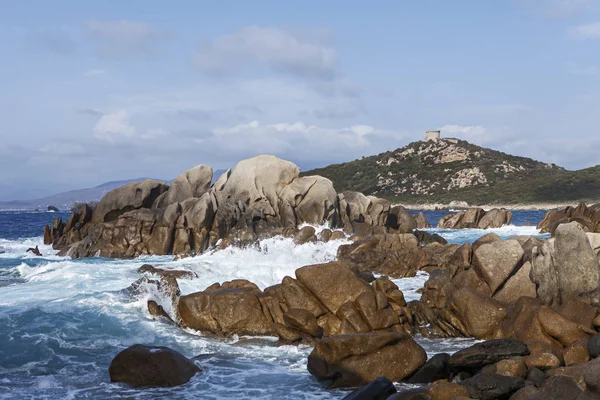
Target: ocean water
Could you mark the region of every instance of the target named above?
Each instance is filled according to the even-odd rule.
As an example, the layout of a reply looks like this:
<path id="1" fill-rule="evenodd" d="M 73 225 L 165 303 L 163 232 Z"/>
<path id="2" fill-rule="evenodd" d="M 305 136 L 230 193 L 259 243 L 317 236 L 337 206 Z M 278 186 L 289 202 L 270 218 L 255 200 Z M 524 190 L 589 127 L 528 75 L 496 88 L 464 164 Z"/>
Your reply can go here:
<path id="1" fill-rule="evenodd" d="M 42 245 L 43 226 L 57 216 L 68 217 L 65 213 L 0 212 L 0 399 L 156 399 L 160 398 L 203 399 L 255 398 L 268 399 L 340 399 L 348 392 L 327 390 L 306 371 L 306 360 L 312 349 L 307 346 L 275 346 L 275 338 L 253 337 L 215 338 L 180 329 L 168 323 L 152 319 L 145 308 L 149 299 L 161 300 L 160 295 L 150 290 L 135 299 L 122 291 L 141 276 L 135 271 L 145 263 L 195 271 L 200 278 L 179 281 L 183 295 L 201 290 L 214 283 L 239 278 L 248 279 L 262 288 L 278 283 L 301 266 L 334 260 L 338 247 L 346 240 L 297 246 L 289 239 L 275 238 L 262 241 L 259 246 L 246 249 L 231 248 L 204 254 L 194 258 L 175 261 L 170 257 L 143 257 L 132 260 L 117 260 L 97 258 L 74 260 L 57 256 L 50 246 Z M 196 362 L 205 370 L 184 386 L 166 389 L 132 389 L 122 385 L 109 383 L 108 366 L 118 352 L 136 343 L 171 347 L 189 357 L 198 357 Z M 474 342 L 470 339 L 454 339 L 440 340 L 417 337 L 417 341 L 432 355 L 441 352 L 453 352 Z M 409 300 L 419 299 L 418 291 L 427 279 L 427 274 L 419 273 L 416 277 L 394 280 Z M 490 231 L 473 230 L 453 231 L 430 229 L 454 243 L 469 242 Z M 494 231 L 503 237 L 537 233 L 534 227 L 507 226 Z M 537 224 L 544 213 L 516 211 L 515 220 Z M 37 245 L 42 253 L 40 258 L 24 251 Z M 433 221 L 435 213 L 426 213 Z"/>

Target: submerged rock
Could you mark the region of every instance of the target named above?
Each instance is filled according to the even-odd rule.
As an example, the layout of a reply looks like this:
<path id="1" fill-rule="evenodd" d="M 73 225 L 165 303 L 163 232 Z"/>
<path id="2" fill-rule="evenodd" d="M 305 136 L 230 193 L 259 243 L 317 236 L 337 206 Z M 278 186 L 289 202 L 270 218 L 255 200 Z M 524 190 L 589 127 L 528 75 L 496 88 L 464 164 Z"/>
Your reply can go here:
<path id="1" fill-rule="evenodd" d="M 109 374 L 112 382 L 119 382 L 126 383 L 135 387 L 172 387 L 181 385 L 186 383 L 196 374 L 202 371 L 197 365 L 181 354 L 167 347 L 159 347 L 136 344 L 120 352 L 112 361 L 109 368 Z"/>

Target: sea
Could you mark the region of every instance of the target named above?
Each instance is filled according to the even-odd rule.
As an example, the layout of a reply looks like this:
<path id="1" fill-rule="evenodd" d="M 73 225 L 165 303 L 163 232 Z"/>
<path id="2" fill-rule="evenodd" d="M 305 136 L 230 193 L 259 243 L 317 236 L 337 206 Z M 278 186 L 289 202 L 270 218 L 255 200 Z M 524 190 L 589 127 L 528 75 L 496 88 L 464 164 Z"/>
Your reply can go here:
<path id="1" fill-rule="evenodd" d="M 196 257 L 175 261 L 171 257 L 146 256 L 127 260 L 92 258 L 74 260 L 58 256 L 52 248 L 43 244 L 43 227 L 57 217 L 68 218 L 68 212 L 46 212 L 0 211 L 0 399 L 255 399 L 341 399 L 349 392 L 340 390 L 328 390 L 307 372 L 307 358 L 313 348 L 306 346 L 278 346 L 273 337 L 242 337 L 220 338 L 189 330 L 183 330 L 169 323 L 154 319 L 146 312 L 149 298 L 161 302 L 160 294 L 149 289 L 138 297 L 132 297 L 125 289 L 141 276 L 135 271 L 143 264 L 162 265 L 167 268 L 185 269 L 197 272 L 198 279 L 179 281 L 183 295 L 203 290 L 211 284 L 241 278 L 250 280 L 263 289 L 280 282 L 286 275 L 294 276 L 294 271 L 301 266 L 335 260 L 337 248 L 348 240 L 294 245 L 292 239 L 279 237 L 263 240 L 258 246 L 210 251 Z M 110 383 L 108 368 L 112 359 L 125 348 L 138 343 L 172 348 L 195 360 L 204 369 L 187 384 L 173 388 L 133 389 L 122 384 Z M 454 243 L 472 242 L 488 232 L 495 232 L 503 238 L 519 235 L 540 235 L 534 226 L 544 217 L 545 211 L 514 211 L 512 225 L 490 230 L 454 230 L 428 229 Z M 429 356 L 442 352 L 452 353 L 475 342 L 471 339 L 429 339 L 417 336 L 416 340 L 425 348 Z M 409 301 L 421 298 L 417 291 L 427 280 L 427 273 L 419 273 L 416 277 L 394 280 Z M 424 211 L 433 226 L 446 212 Z M 26 253 L 27 248 L 39 246 L 42 256 Z M 404 390 L 411 386 L 399 384 L 397 389 Z"/>

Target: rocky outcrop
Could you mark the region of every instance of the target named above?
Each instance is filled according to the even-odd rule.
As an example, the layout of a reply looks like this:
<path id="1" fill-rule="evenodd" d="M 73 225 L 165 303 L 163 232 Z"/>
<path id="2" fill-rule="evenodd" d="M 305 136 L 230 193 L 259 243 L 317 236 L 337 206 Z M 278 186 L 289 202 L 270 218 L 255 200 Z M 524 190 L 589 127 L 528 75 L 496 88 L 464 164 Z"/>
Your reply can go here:
<path id="1" fill-rule="evenodd" d="M 153 315 L 165 316 L 161 310 L 171 310 L 167 317 L 182 327 L 223 336 L 240 335 L 277 335 L 283 343 L 314 342 L 317 338 L 361 333 L 384 332 L 410 332 L 412 328 L 403 294 L 388 278 L 382 277 L 367 283 L 357 269 L 340 262 L 301 267 L 296 272 L 296 279 L 286 276 L 280 284 L 269 287 L 262 291 L 254 284 L 245 280 L 238 280 L 212 285 L 202 292 L 180 295 L 176 279 L 171 275 L 162 276 L 159 282 L 146 279 L 145 284 L 158 286 L 152 293 L 163 293 L 163 300 L 168 304 L 149 304 Z M 145 272 L 157 275 L 156 270 L 146 267 Z"/>
<path id="2" fill-rule="evenodd" d="M 554 236 L 556 229 L 560 224 L 572 222 L 576 222 L 581 225 L 582 229 L 587 232 L 591 232 L 600 233 L 600 204 L 597 204 L 588 206 L 584 203 L 580 203 L 577 207 L 571 207 L 571 206 L 561 209 L 549 210 L 537 226 L 537 228 L 543 233 L 549 233 Z"/>
<path id="3" fill-rule="evenodd" d="M 146 346 L 138 344 L 130 347 L 119 353 L 112 361 L 109 368 L 111 382 L 120 382 L 128 384 L 134 387 L 172 387 L 181 385 L 187 383 L 193 376 L 202 370 L 183 355 L 167 347 L 162 347 Z"/>
<path id="4" fill-rule="evenodd" d="M 291 162 L 264 155 L 241 161 L 233 170 L 228 170 L 211 186 L 212 168 L 200 165 L 187 171 L 175 179 L 170 185 L 152 180 L 126 185 L 107 193 L 93 210 L 88 204 L 74 210 L 70 218 L 71 224 L 63 225 L 59 219 L 45 229 L 45 242 L 60 250 L 60 254 L 75 257 L 101 256 L 106 257 L 133 257 L 146 254 L 164 255 L 168 254 L 187 255 L 198 254 L 219 243 L 223 247 L 230 245 L 249 245 L 264 237 L 276 235 L 294 236 L 298 226 L 304 223 L 313 224 L 327 223 L 332 229 L 343 229 L 346 233 L 367 236 L 377 233 L 410 231 L 416 227 L 415 219 L 404 209 L 396 207 L 391 218 L 389 201 L 355 192 L 345 192 L 338 195 L 328 179 L 318 176 L 299 176 L 299 168 Z M 324 239 L 339 238 L 340 232 L 335 231 Z M 310 235 L 298 243 L 316 240 Z"/>
<path id="5" fill-rule="evenodd" d="M 427 357 L 425 351 L 414 341 L 410 335 L 403 333 L 383 333 L 379 334 L 364 334 L 348 335 L 322 339 L 317 342 L 314 349 L 308 358 L 308 371 L 320 381 L 333 381 L 329 388 L 354 387 L 364 385 L 380 376 L 384 376 L 393 381 L 398 381 L 412 374 L 424 364 Z"/>
<path id="6" fill-rule="evenodd" d="M 455 229 L 461 229 L 470 228 L 483 229 L 498 228 L 510 224 L 512 217 L 512 212 L 507 210 L 495 209 L 485 211 L 480 208 L 469 208 L 468 210 L 459 212 L 454 214 L 448 214 L 440 219 L 437 226 L 438 228 Z"/>

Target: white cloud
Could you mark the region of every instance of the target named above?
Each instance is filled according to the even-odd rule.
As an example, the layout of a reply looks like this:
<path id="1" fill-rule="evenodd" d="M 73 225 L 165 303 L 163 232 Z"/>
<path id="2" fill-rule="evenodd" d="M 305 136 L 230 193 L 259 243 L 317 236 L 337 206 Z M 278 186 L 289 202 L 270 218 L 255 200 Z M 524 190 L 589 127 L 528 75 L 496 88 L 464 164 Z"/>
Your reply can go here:
<path id="1" fill-rule="evenodd" d="M 104 75 L 108 72 L 107 71 L 102 69 L 91 69 L 85 72 L 84 71 L 84 76 L 89 77 L 93 77 L 97 76 Z"/>
<path id="2" fill-rule="evenodd" d="M 374 154 L 397 147 L 404 142 L 410 135 L 405 133 L 378 129 L 369 125 L 355 125 L 339 128 L 325 127 L 305 124 L 304 122 L 263 124 L 258 121 L 253 121 L 248 123 L 236 125 L 228 128 L 216 129 L 212 131 L 212 136 L 196 139 L 195 142 L 215 149 L 225 157 L 229 154 L 231 158 L 267 153 L 290 159 L 317 162 L 324 165 L 329 163 L 345 161 L 366 155 Z"/>
<path id="3" fill-rule="evenodd" d="M 139 56 L 147 56 L 155 54 L 160 43 L 167 39 L 168 35 L 163 31 L 144 23 L 131 21 L 122 20 L 120 21 L 90 21 L 86 23 L 87 32 L 92 39 L 96 42 L 96 49 L 99 56 L 107 58 L 123 58 Z"/>
<path id="4" fill-rule="evenodd" d="M 507 127 L 487 127 L 479 125 L 456 125 L 448 124 L 440 128 L 442 137 L 452 137 L 465 140 L 484 147 L 501 148 L 505 148 L 507 144 L 514 145 L 516 140 L 518 139 L 518 135 L 511 129 Z"/>
<path id="5" fill-rule="evenodd" d="M 211 73 L 222 73 L 229 72 L 241 67 L 246 67 L 253 64 L 265 64 L 276 71 L 298 76 L 326 79 L 334 78 L 338 64 L 337 54 L 334 48 L 322 44 L 317 41 L 310 41 L 304 40 L 295 33 L 276 28 L 270 28 L 255 26 L 248 26 L 233 34 L 222 36 L 201 44 L 193 59 L 195 65 L 201 70 Z"/>
<path id="6" fill-rule="evenodd" d="M 571 34 L 574 38 L 585 40 L 583 39 L 591 39 L 600 38 L 600 22 L 594 22 L 596 23 L 591 23 L 578 26 L 572 29 Z"/>
<path id="7" fill-rule="evenodd" d="M 129 123 L 129 117 L 126 111 L 120 110 L 112 113 L 103 115 L 94 126 L 93 131 L 94 137 L 100 140 L 111 142 L 124 137 L 132 137 L 135 133 L 135 127 Z"/>

